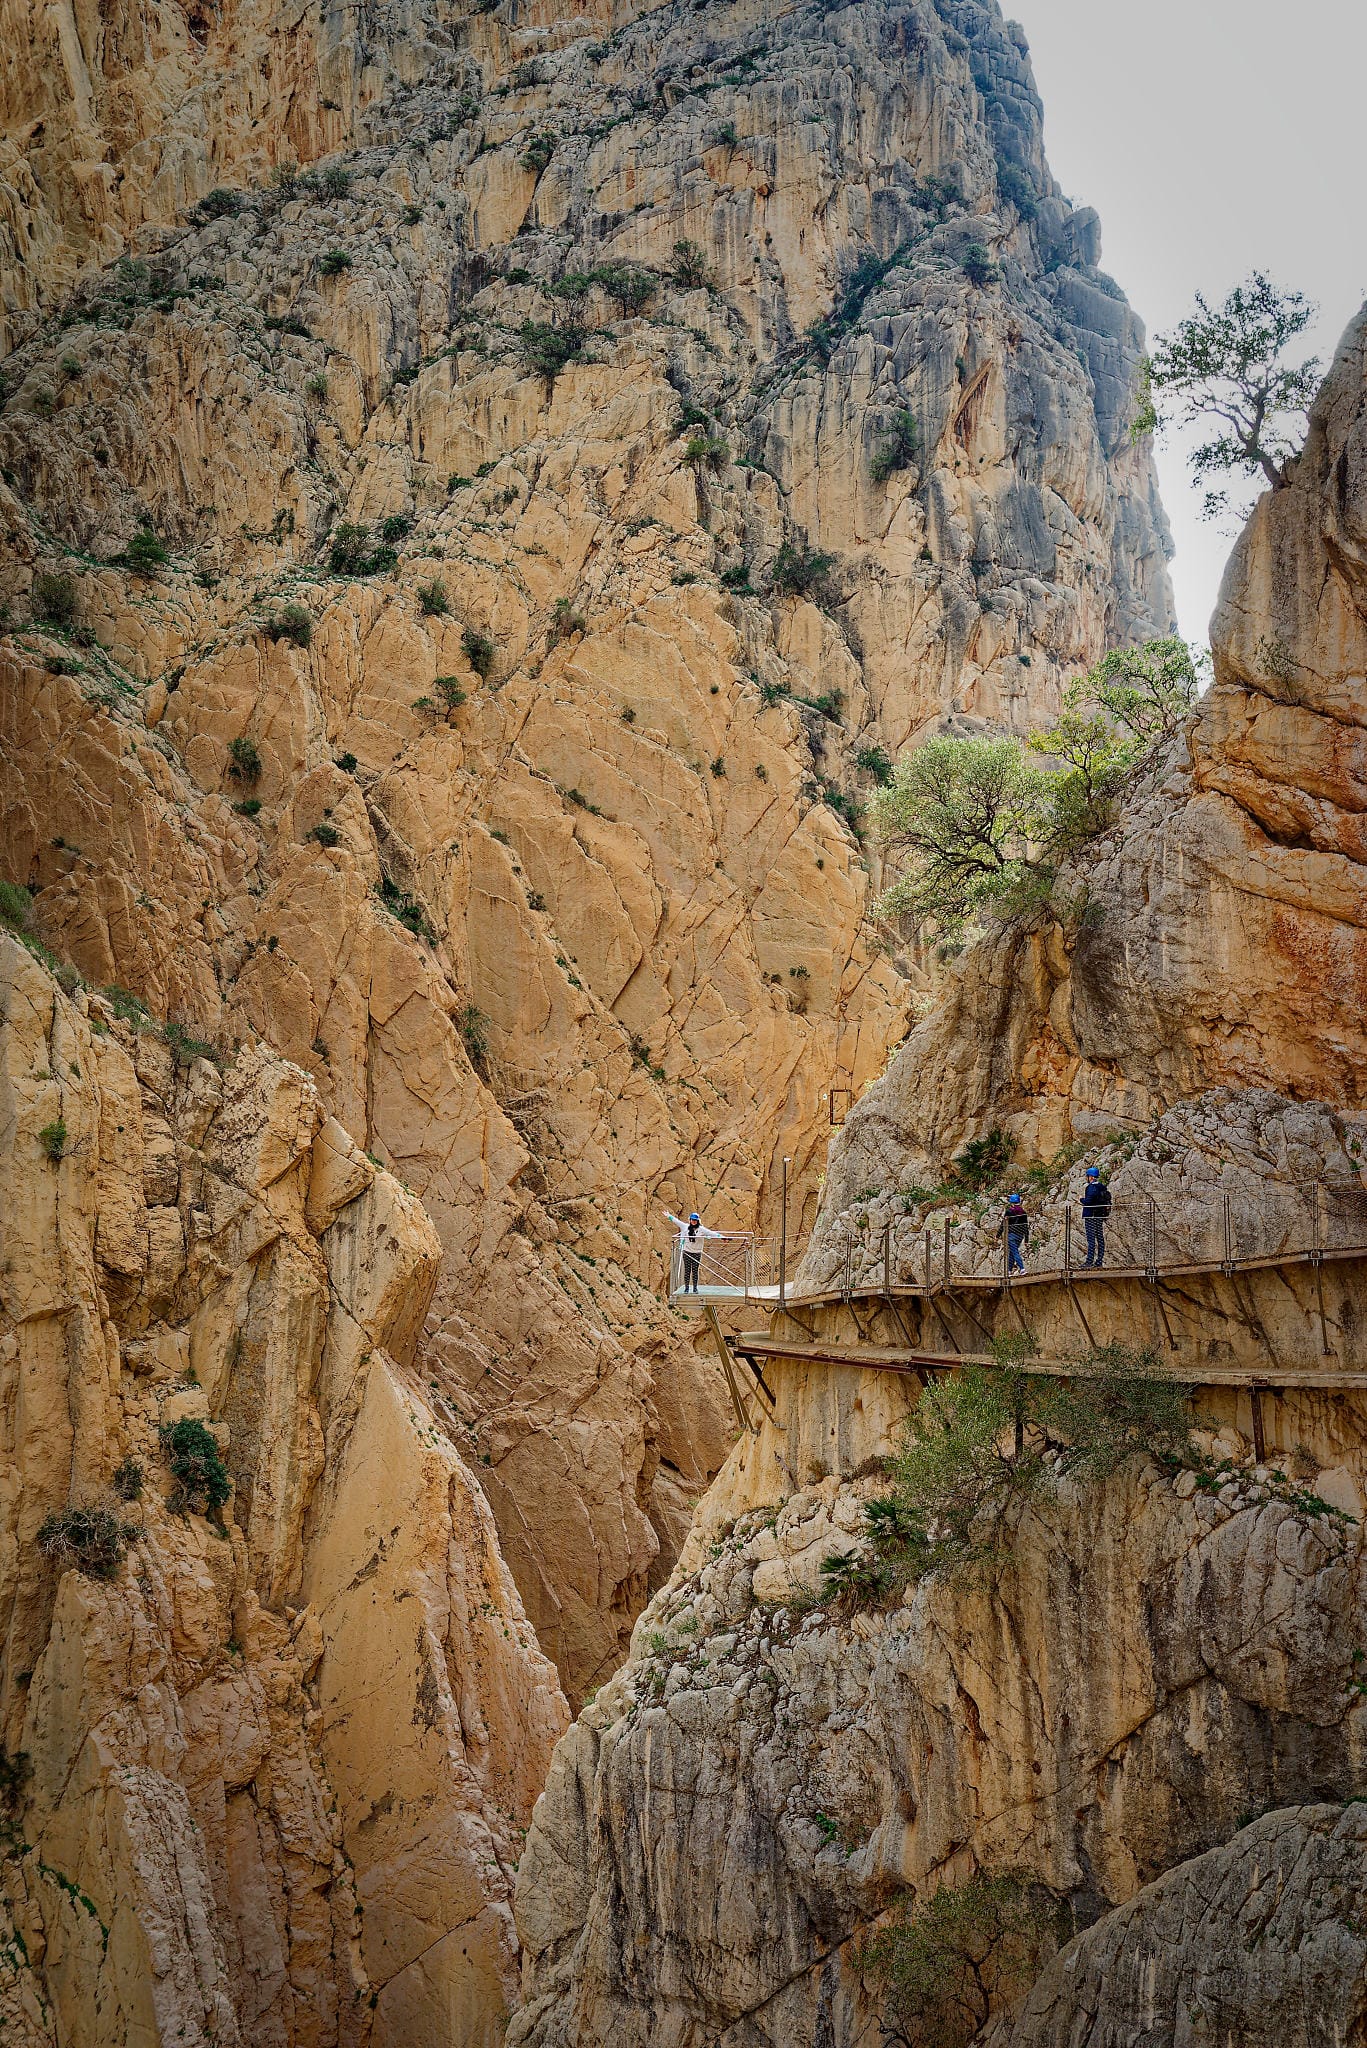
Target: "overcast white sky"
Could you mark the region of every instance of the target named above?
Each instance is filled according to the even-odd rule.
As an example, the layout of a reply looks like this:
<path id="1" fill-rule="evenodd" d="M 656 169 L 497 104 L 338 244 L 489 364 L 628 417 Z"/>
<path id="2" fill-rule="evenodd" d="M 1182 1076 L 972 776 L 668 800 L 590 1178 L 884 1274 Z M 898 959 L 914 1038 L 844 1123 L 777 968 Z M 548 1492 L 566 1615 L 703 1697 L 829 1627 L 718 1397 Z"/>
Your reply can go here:
<path id="1" fill-rule="evenodd" d="M 1003 0 L 1004 10 L 1025 26 L 1045 107 L 1045 140 L 1053 172 L 1072 200 L 1097 207 L 1102 222 L 1102 265 L 1115 277 L 1154 336 L 1188 313 L 1198 288 L 1215 301 L 1256 267 L 1319 301 L 1323 314 L 1304 350 L 1328 361 L 1348 321 L 1367 297 L 1367 206 L 1364 149 L 1367 144 L 1367 0 L 1149 0 L 1141 7 L 1108 0 Z M 1178 551 L 1171 569 L 1185 637 L 1203 642 L 1233 535 L 1199 518 L 1200 500 L 1177 447 L 1159 450 L 1161 484 Z"/>

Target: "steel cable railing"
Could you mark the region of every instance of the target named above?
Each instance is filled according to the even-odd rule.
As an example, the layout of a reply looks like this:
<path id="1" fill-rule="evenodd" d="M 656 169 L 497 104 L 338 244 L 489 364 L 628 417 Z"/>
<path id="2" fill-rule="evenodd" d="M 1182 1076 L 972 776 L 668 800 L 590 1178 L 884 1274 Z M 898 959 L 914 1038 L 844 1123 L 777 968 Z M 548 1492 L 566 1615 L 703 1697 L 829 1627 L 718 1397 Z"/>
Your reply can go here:
<path id="1" fill-rule="evenodd" d="M 827 1273 L 815 1292 L 846 1297 L 908 1286 L 927 1289 L 953 1286 L 956 1281 L 1012 1280 L 1047 1274 L 1068 1277 L 1094 1269 L 1147 1276 L 1196 1268 L 1211 1270 L 1293 1259 L 1315 1261 L 1350 1251 L 1367 1251 L 1367 1188 L 1357 1179 L 1275 1187 L 1253 1185 L 1221 1190 L 1207 1199 L 1164 1202 L 1154 1195 L 1114 1196 L 1090 1245 L 1079 1202 L 1055 1204 L 1028 1218 L 1029 1229 L 1019 1245 L 1020 1270 L 1013 1270 L 1007 1224 L 971 1212 L 945 1212 L 928 1222 L 905 1216 L 827 1240 Z"/>

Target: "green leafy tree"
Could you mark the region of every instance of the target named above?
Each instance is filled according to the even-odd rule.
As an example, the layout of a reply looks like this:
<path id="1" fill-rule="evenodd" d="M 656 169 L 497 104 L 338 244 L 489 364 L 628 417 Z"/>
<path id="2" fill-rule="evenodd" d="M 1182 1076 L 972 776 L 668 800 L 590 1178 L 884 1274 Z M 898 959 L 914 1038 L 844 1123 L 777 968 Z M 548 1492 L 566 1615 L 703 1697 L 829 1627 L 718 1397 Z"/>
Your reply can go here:
<path id="1" fill-rule="evenodd" d="M 898 762 L 890 784 L 874 793 L 872 807 L 876 828 L 885 847 L 906 857 L 904 872 L 882 899 L 883 912 L 933 924 L 944 934 L 953 936 L 980 919 L 989 905 L 1021 897 L 1042 866 L 1032 849 L 1048 823 L 1049 776 L 1030 761 L 1019 740 L 938 736 Z"/>
<path id="2" fill-rule="evenodd" d="M 1176 426 L 1201 427 L 1214 422 L 1215 433 L 1195 447 L 1188 461 L 1198 484 L 1231 472 L 1253 479 L 1261 475 L 1275 491 L 1287 482 L 1287 466 L 1303 437 L 1305 416 L 1322 373 L 1317 357 L 1293 364 L 1285 360 L 1288 347 L 1314 320 L 1319 309 L 1301 293 L 1280 290 L 1262 272 L 1255 272 L 1216 308 L 1198 293 L 1195 310 L 1168 335 L 1158 338 L 1143 367 L 1139 410 L 1132 429 L 1135 436 Z M 1227 508 L 1229 491 L 1217 486 L 1206 491 L 1205 512 L 1211 517 Z"/>
<path id="3" fill-rule="evenodd" d="M 1069 687 L 1059 719 L 1024 742 L 1017 738 L 938 737 L 898 763 L 889 784 L 873 797 L 874 826 L 886 850 L 902 857 L 902 872 L 880 901 L 883 913 L 931 925 L 944 937 L 957 938 L 991 914 L 1011 915 L 1042 899 L 1061 863 L 1074 858 L 1114 821 L 1119 803 L 1143 766 L 1191 713 L 1199 690 L 1199 662 L 1182 640 L 1169 637 L 1108 655 Z"/>
<path id="4" fill-rule="evenodd" d="M 969 2048 L 996 2004 L 1022 1992 L 1059 1947 L 1061 1933 L 1045 1894 L 1037 1898 L 1026 1884 L 1012 1876 L 978 1872 L 960 1886 L 943 1885 L 927 1899 L 903 1906 L 890 1922 L 862 1944 L 861 1962 L 884 1992 L 887 2015 L 899 2025 L 898 2038 L 914 2040 L 920 2048 Z"/>
<path id="5" fill-rule="evenodd" d="M 1066 701 L 1070 708 L 1087 700 L 1098 704 L 1145 750 L 1176 733 L 1195 707 L 1207 656 L 1195 653 L 1182 639 L 1172 636 L 1151 641 L 1139 648 L 1111 651 L 1082 679 L 1070 686 Z"/>

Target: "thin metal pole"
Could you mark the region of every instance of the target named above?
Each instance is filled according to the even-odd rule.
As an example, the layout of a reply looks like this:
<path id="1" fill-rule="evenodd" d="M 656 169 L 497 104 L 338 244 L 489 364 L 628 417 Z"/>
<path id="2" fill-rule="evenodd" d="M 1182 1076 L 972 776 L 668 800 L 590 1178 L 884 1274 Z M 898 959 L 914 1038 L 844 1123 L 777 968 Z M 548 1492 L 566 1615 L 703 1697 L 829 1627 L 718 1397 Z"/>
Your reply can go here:
<path id="1" fill-rule="evenodd" d="M 789 1159 L 783 1158 L 781 1173 L 781 1220 L 779 1282 L 779 1304 L 781 1312 L 786 1311 L 787 1221 L 787 1202 Z"/>
<path id="2" fill-rule="evenodd" d="M 1149 1218 L 1149 1252 L 1148 1265 L 1150 1280 L 1156 1282 L 1157 1268 L 1156 1200 L 1151 1194 L 1148 1198 Z"/>
<path id="3" fill-rule="evenodd" d="M 891 1295 L 891 1246 L 892 1224 L 890 1219 L 885 1223 L 883 1237 L 883 1290 L 885 1295 Z"/>
<path id="4" fill-rule="evenodd" d="M 1002 1240 L 1003 1278 L 1004 1284 L 1008 1290 L 1011 1284 L 1009 1224 L 1004 1216 L 1002 1226 Z"/>
<path id="5" fill-rule="evenodd" d="M 1072 1234 L 1072 1212 L 1071 1201 L 1065 1209 L 1064 1252 L 1064 1270 L 1065 1280 L 1069 1279 L 1071 1274 L 1072 1260 L 1071 1240 Z"/>
<path id="6" fill-rule="evenodd" d="M 928 1227 L 925 1232 L 925 1285 L 928 1290 L 932 1284 L 932 1234 Z"/>
<path id="7" fill-rule="evenodd" d="M 1226 1193 L 1223 1198 L 1224 1258 L 1226 1269 L 1231 1271 L 1233 1262 L 1233 1248 L 1231 1210 L 1230 1196 Z"/>
<path id="8" fill-rule="evenodd" d="M 944 1222 L 943 1278 L 947 1287 L 950 1279 L 950 1234 L 951 1226 L 950 1217 L 946 1215 Z"/>
<path id="9" fill-rule="evenodd" d="M 1317 1180 L 1314 1189 L 1314 1243 L 1311 1261 L 1315 1276 L 1318 1320 L 1321 1338 L 1321 1356 L 1333 1355 L 1328 1341 L 1324 1299 L 1323 1274 L 1323 1243 L 1321 1221 L 1321 1204 L 1322 1184 Z"/>

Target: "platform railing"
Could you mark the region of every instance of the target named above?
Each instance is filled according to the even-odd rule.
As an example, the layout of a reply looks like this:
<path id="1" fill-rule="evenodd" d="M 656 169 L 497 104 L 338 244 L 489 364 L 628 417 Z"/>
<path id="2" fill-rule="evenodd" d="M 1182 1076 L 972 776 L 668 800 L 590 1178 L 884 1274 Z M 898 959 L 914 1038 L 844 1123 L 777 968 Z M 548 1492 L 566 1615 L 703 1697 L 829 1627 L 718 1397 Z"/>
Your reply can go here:
<path id="1" fill-rule="evenodd" d="M 753 1233 L 726 1233 L 700 1240 L 696 1289 L 698 1298 L 764 1300 L 778 1285 L 778 1240 Z M 694 1286 L 685 1268 L 685 1247 L 676 1236 L 670 1253 L 670 1300 L 685 1303 L 693 1298 Z"/>

